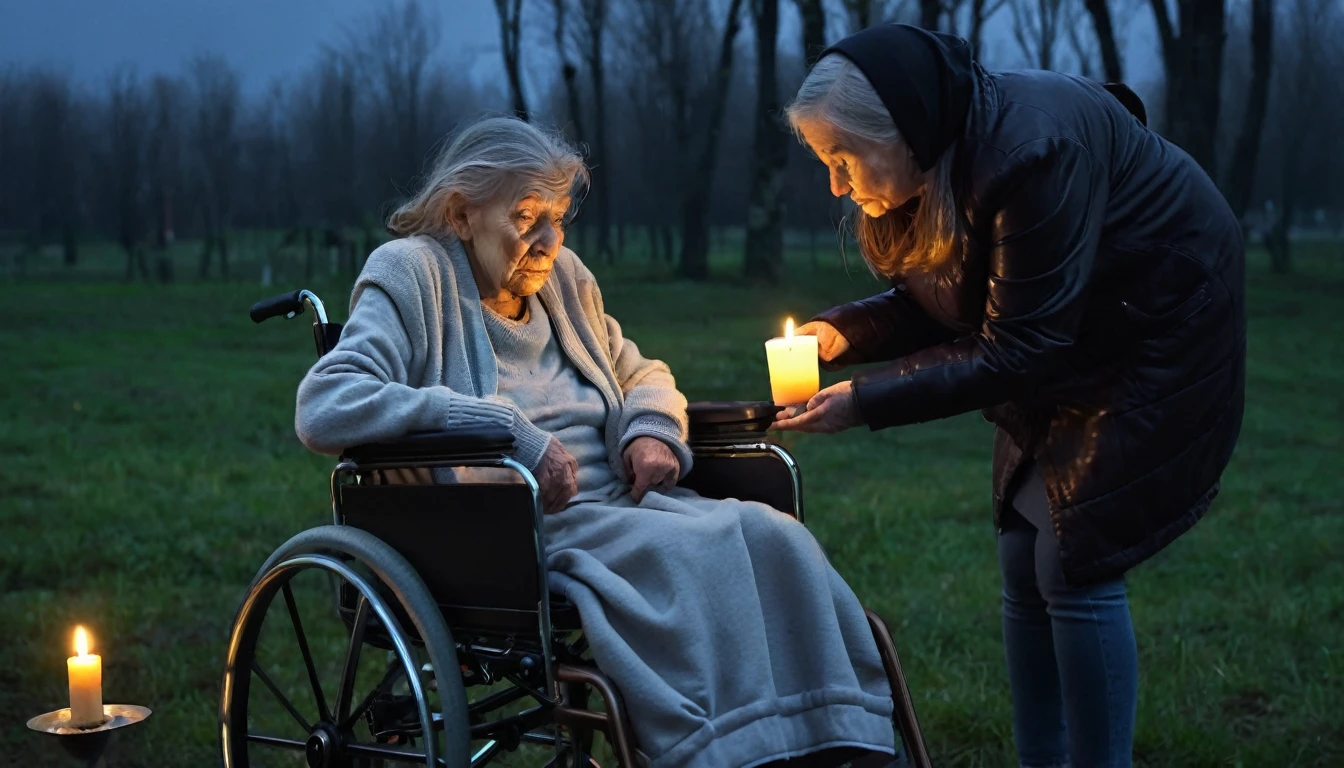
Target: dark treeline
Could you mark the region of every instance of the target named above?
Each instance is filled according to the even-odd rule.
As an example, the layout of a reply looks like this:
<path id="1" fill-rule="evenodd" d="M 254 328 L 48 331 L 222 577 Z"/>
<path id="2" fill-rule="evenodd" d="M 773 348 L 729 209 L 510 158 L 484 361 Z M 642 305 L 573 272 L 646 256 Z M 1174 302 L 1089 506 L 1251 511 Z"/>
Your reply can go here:
<path id="1" fill-rule="evenodd" d="M 459 123 L 493 110 L 557 125 L 587 149 L 595 182 L 578 222 L 577 245 L 589 260 L 618 261 L 634 247 L 692 279 L 707 278 L 712 234 L 731 226 L 745 229 L 742 269 L 750 278 L 777 278 L 786 229 L 828 235 L 847 210 L 828 194 L 825 171 L 787 133 L 779 112 L 826 41 L 865 25 L 897 19 L 953 31 L 972 39 L 987 66 L 1053 68 L 1103 80 L 1125 80 L 1121 41 L 1128 17 L 1149 13 L 1157 30 L 1163 81 L 1147 85 L 1149 120 L 1210 170 L 1250 228 L 1270 247 L 1277 270 L 1290 269 L 1289 226 L 1344 207 L 1344 88 L 1344 4 L 1339 0 L 760 0 L 495 0 L 500 35 L 472 51 L 447 51 L 437 32 L 452 7 L 429 0 L 400 0 L 382 6 L 315 53 L 310 68 L 274 82 L 262 94 L 247 97 L 227 60 L 204 53 L 175 73 L 143 76 L 127 65 L 88 87 L 50 70 L 13 67 L 0 72 L 0 246 L 20 253 L 56 244 L 72 266 L 87 238 L 112 239 L 126 252 L 126 279 L 157 279 L 155 254 L 182 237 L 201 242 L 199 277 L 228 280 L 236 231 L 273 230 L 308 259 L 336 248 L 350 272 L 374 244 L 389 206 L 414 187 L 437 143 Z M 467 55 L 502 55 L 505 74 L 498 83 L 477 84 L 463 75 Z M 1007 50 L 983 44 L 991 24 L 1009 32 Z"/>

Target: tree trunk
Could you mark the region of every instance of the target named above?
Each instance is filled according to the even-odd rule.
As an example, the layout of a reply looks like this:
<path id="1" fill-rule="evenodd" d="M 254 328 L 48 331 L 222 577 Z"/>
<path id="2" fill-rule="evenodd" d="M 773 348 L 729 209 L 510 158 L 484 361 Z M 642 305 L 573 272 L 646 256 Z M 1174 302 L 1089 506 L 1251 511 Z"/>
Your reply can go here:
<path id="1" fill-rule="evenodd" d="M 522 0 L 494 0 L 500 21 L 502 51 L 515 115 L 526 122 L 529 118 L 522 86 L 519 62 L 520 50 L 520 21 Z"/>
<path id="2" fill-rule="evenodd" d="M 939 20 L 943 9 L 941 0 L 919 0 L 920 18 L 920 26 L 926 29 L 937 31 L 939 28 Z"/>
<path id="3" fill-rule="evenodd" d="M 782 194 L 787 161 L 787 136 L 775 122 L 779 108 L 778 87 L 776 73 L 776 50 L 779 16 L 778 0 L 752 0 L 757 54 L 757 101 L 753 166 L 753 181 L 748 205 L 747 224 L 744 254 L 744 272 L 746 276 L 773 283 L 778 280 L 782 259 Z"/>
<path id="4" fill-rule="evenodd" d="M 228 239 L 222 230 L 217 236 L 219 249 L 221 275 L 223 282 L 227 283 L 230 278 L 228 243 Z"/>
<path id="5" fill-rule="evenodd" d="M 214 246 L 214 237 L 208 231 L 204 238 L 199 271 L 199 277 L 203 280 L 208 279 L 210 270 L 212 257 Z"/>
<path id="6" fill-rule="evenodd" d="M 1239 218 L 1243 217 L 1250 204 L 1268 99 L 1273 54 L 1274 12 L 1272 0 L 1253 0 L 1251 14 L 1252 76 L 1240 133 L 1236 142 L 1225 185 L 1226 196 L 1234 212 Z"/>
<path id="7" fill-rule="evenodd" d="M 1122 63 L 1115 37 L 1114 28 L 1109 10 L 1109 0 L 1085 0 L 1086 9 L 1092 19 L 1101 54 L 1104 78 L 1107 82 L 1118 83 L 1123 82 L 1123 72 Z"/>
<path id="8" fill-rule="evenodd" d="M 664 261 L 668 263 L 672 262 L 674 250 L 674 237 L 673 228 L 669 225 L 662 225 L 660 229 L 662 244 L 662 253 Z"/>
<path id="9" fill-rule="evenodd" d="M 731 0 L 720 43 L 718 65 L 715 72 L 709 120 L 705 123 L 706 137 L 699 157 L 683 193 L 682 238 L 680 272 L 682 276 L 694 280 L 708 279 L 708 238 L 706 213 L 717 153 L 727 95 L 731 78 L 735 39 L 738 33 L 742 0 Z"/>
<path id="10" fill-rule="evenodd" d="M 1269 235 L 1268 242 L 1271 259 L 1271 271 L 1277 274 L 1287 274 L 1292 270 L 1290 233 L 1293 217 L 1295 213 L 1297 192 L 1294 186 L 1295 176 L 1290 167 L 1291 163 L 1286 162 L 1282 168 L 1283 186 L 1280 206 L 1277 210 L 1278 218 L 1274 223 Z"/>
<path id="11" fill-rule="evenodd" d="M 561 64 L 561 73 L 566 93 L 568 120 L 565 133 L 575 143 L 582 143 L 585 135 L 582 126 L 581 114 L 582 110 L 577 78 L 577 68 L 570 60 L 568 54 L 568 46 L 565 36 L 565 23 L 568 0 L 553 0 L 553 9 L 556 20 L 555 42 L 557 51 Z"/>
<path id="12" fill-rule="evenodd" d="M 801 21 L 802 40 L 805 64 L 810 67 L 814 63 L 826 46 L 826 19 L 824 6 L 821 0 L 797 0 Z"/>
<path id="13" fill-rule="evenodd" d="M 65 267 L 73 267 L 77 265 L 78 259 L 78 245 L 76 235 L 76 231 L 73 220 L 74 212 L 70 210 L 67 214 L 62 233 L 63 255 Z"/>
<path id="14" fill-rule="evenodd" d="M 969 41 L 972 48 L 973 55 L 978 58 L 982 56 L 982 47 L 983 29 L 986 13 L 986 0 L 972 0 Z"/>
<path id="15" fill-rule="evenodd" d="M 1168 138 L 1187 152 L 1211 175 L 1215 175 L 1217 167 L 1216 137 L 1219 118 L 1222 59 L 1225 29 L 1225 0 L 1178 0 L 1178 27 L 1167 14 L 1167 0 L 1150 0 L 1162 47 L 1166 79 L 1165 121 L 1164 132 Z"/>
<path id="16" fill-rule="evenodd" d="M 586 0 L 585 10 L 588 17 L 588 28 L 590 47 L 588 57 L 593 93 L 596 153 L 591 164 L 594 170 L 593 182 L 596 189 L 598 254 L 609 264 L 614 263 L 615 255 L 610 242 L 611 202 L 610 168 L 605 159 L 608 153 L 605 113 L 605 85 L 603 39 L 606 15 L 606 0 Z"/>
<path id="17" fill-rule="evenodd" d="M 709 235 L 706 217 L 707 201 L 702 197 L 698 196 L 687 200 L 683 203 L 681 257 L 680 272 L 683 277 L 698 281 L 708 280 L 709 274 Z"/>

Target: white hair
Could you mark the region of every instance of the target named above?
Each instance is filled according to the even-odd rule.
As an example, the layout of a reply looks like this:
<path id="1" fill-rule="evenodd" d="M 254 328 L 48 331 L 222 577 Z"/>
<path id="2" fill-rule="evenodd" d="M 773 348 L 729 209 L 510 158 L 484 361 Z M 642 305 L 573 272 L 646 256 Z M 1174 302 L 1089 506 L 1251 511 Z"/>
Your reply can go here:
<path id="1" fill-rule="evenodd" d="M 461 204 L 476 206 L 486 204 L 506 190 L 515 188 L 571 197 L 574 206 L 587 188 L 589 173 L 579 152 L 557 132 L 543 129 L 513 117 L 493 117 L 477 121 L 458 131 L 437 158 L 421 189 L 388 217 L 387 228 L 390 233 L 403 237 L 419 234 L 442 235 L 450 230 L 450 206 Z"/>
<path id="2" fill-rule="evenodd" d="M 917 211 L 911 216 L 894 210 L 875 218 L 859 213 L 854 228 L 861 253 L 875 275 L 894 277 L 908 270 L 953 273 L 959 266 L 956 259 L 965 226 L 952 181 L 953 149 L 943 153 L 926 179 Z M 785 112 L 790 124 L 801 140 L 800 124 L 823 123 L 840 134 L 880 143 L 897 152 L 909 151 L 890 114 L 869 81 L 853 62 L 840 54 L 827 54 L 812 68 Z"/>

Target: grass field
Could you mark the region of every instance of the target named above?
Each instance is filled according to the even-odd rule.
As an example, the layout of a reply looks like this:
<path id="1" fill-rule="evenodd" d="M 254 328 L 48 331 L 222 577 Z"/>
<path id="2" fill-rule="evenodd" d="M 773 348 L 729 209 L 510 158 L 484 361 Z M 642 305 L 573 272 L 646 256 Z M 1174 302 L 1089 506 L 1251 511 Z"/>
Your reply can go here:
<path id="1" fill-rule="evenodd" d="M 66 702 L 64 661 L 73 624 L 88 624 L 104 657 L 106 701 L 147 704 L 156 712 L 150 723 L 114 745 L 109 766 L 203 766 L 215 764 L 215 716 L 227 630 L 241 592 L 270 552 L 293 533 L 329 521 L 325 458 L 309 455 L 293 436 L 293 390 L 313 356 L 307 326 L 276 322 L 254 327 L 244 313 L 251 301 L 287 286 L 192 284 L 152 287 L 74 280 L 0 283 L 0 586 L 0 765 L 62 765 L 57 748 L 25 730 L 24 720 Z M 1141 689 L 1136 756 L 1146 766 L 1323 766 L 1344 764 L 1344 402 L 1344 259 L 1337 248 L 1301 256 L 1294 277 L 1271 277 L 1261 258 L 1250 265 L 1250 360 L 1245 429 L 1221 496 L 1204 523 L 1131 576 L 1130 591 L 1140 650 Z M 859 596 L 892 623 L 936 762 L 941 766 L 1006 766 L 1012 763 L 1009 701 L 999 633 L 997 568 L 988 501 L 990 427 L 973 415 L 913 429 L 782 438 L 803 464 L 810 525 Z M 783 321 L 877 290 L 869 278 L 795 255 L 783 286 L 771 290 L 723 281 L 699 287 L 673 281 L 644 261 L 601 273 L 608 308 L 646 353 L 667 360 L 691 399 L 749 399 L 768 395 L 761 344 Z M 317 284 L 337 319 L 344 319 L 347 285 Z M 118 274 L 115 253 L 106 256 L 108 274 Z"/>

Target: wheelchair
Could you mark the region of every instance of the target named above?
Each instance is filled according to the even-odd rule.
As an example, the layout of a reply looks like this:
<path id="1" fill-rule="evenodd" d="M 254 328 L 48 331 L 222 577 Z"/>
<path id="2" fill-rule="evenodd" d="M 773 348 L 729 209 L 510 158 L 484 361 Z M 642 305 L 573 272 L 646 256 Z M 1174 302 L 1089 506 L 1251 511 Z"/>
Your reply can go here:
<path id="1" fill-rule="evenodd" d="M 546 768 L 592 768 L 594 734 L 602 733 L 619 767 L 639 766 L 636 741 L 618 689 L 588 657 L 577 609 L 548 591 L 542 504 L 536 478 L 511 457 L 512 435 L 490 428 L 409 434 L 400 440 L 347 448 L 329 476 L 333 523 L 298 533 L 270 556 L 246 591 L 231 627 L 219 709 L 219 734 L 224 768 L 282 765 L 361 768 L 397 764 L 473 768 L 539 753 Z M 766 402 L 702 402 L 689 405 L 690 439 L 696 465 L 681 484 L 709 497 L 760 501 L 803 521 L 801 475 L 792 455 L 765 435 L 778 408 Z M 345 646 L 333 699 L 328 701 L 291 584 L 296 574 L 318 571 L 325 612 L 334 604 Z M 907 764 L 928 768 L 929 759 L 891 632 L 877 614 L 866 612 L 893 692 L 895 729 Z M 249 314 L 254 322 L 311 312 L 318 356 L 334 348 L 343 326 L 330 322 L 318 296 L 300 289 L 256 303 Z M 263 622 L 272 613 L 292 626 L 292 676 L 313 689 L 293 699 L 273 679 L 258 650 Z M 389 483 L 382 472 L 486 467 L 512 473 L 512 482 Z M 254 692 L 280 704 L 304 738 L 285 738 L 266 733 L 251 713 Z M 378 659 L 382 677 L 369 690 L 356 690 L 361 658 Z"/>

